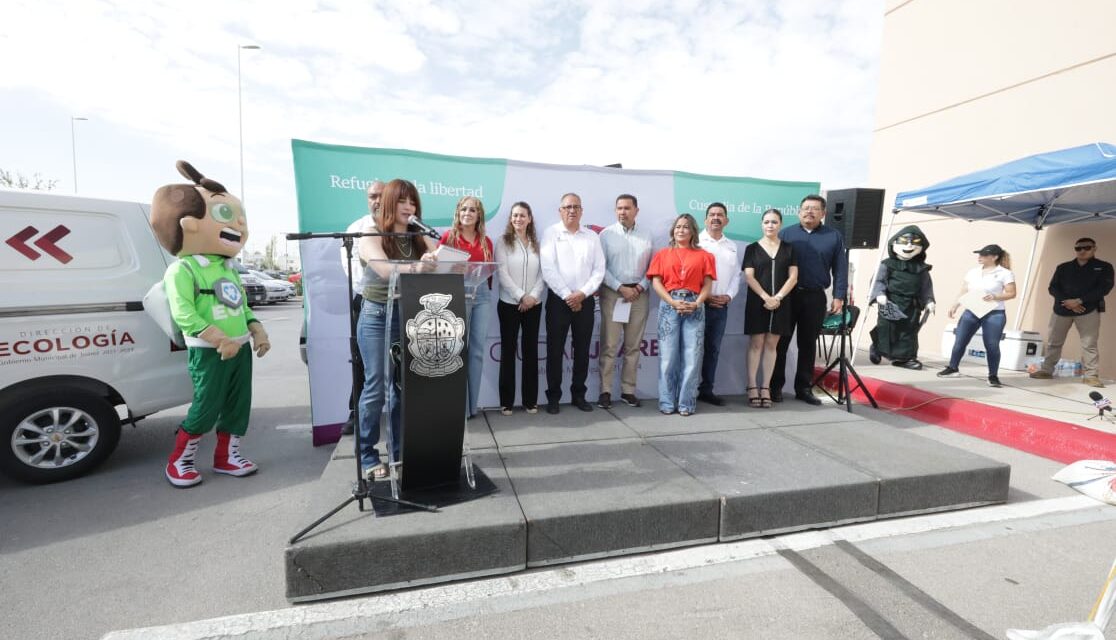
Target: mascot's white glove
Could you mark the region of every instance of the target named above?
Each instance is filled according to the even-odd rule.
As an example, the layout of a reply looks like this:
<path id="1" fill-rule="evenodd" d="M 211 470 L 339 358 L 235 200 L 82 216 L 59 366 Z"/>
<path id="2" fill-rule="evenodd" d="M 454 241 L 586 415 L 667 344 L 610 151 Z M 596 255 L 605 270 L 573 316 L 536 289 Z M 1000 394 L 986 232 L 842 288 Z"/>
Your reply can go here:
<path id="1" fill-rule="evenodd" d="M 934 301 L 931 301 L 927 303 L 925 307 L 927 311 L 929 311 L 932 315 L 935 313 L 936 305 Z"/>
<path id="2" fill-rule="evenodd" d="M 875 298 L 878 305 L 882 307 L 887 304 L 888 300 L 887 296 L 885 294 L 881 294 Z"/>

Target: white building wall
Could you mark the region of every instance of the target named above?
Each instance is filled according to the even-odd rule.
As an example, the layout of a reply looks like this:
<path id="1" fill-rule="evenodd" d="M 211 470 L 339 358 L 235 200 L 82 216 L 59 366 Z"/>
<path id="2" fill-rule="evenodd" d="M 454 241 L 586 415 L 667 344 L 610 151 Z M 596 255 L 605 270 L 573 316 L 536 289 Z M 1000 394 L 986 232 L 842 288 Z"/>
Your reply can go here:
<path id="1" fill-rule="evenodd" d="M 1056 2 L 1041 0 L 890 0 L 886 1 L 876 125 L 871 150 L 868 186 L 887 189 L 886 202 L 892 203 L 897 192 L 926 186 L 938 181 L 1028 155 L 1093 142 L 1116 142 L 1116 43 L 1110 33 L 1116 22 L 1116 3 L 1099 0 Z M 1010 252 L 1021 291 L 1026 267 L 1034 245 L 1034 262 L 1025 308 L 1020 309 L 1021 296 L 1007 305 L 1009 326 L 1044 332 L 1053 307 L 1046 287 L 1057 264 L 1073 258 L 1072 243 L 1081 235 L 1098 240 L 1098 257 L 1116 264 L 1116 223 L 1090 223 L 1051 227 L 1038 234 L 1024 226 L 999 223 L 972 223 L 904 214 L 894 219 L 894 229 L 917 222 L 932 242 L 928 255 L 941 311 L 922 329 L 922 353 L 935 353 L 946 320 L 946 311 L 956 298 L 964 271 L 976 264 L 974 250 L 993 241 Z M 1116 296 L 1109 295 L 1111 310 L 1102 317 L 1101 376 L 1116 377 Z M 862 305 L 880 253 L 858 250 L 852 259 L 860 266 L 855 286 Z M 1062 357 L 1077 358 L 1081 352 L 1073 330 Z M 885 213 L 882 237 L 892 214 Z M 869 327 L 875 323 L 874 313 L 867 316 Z M 867 348 L 866 334 L 859 345 Z"/>

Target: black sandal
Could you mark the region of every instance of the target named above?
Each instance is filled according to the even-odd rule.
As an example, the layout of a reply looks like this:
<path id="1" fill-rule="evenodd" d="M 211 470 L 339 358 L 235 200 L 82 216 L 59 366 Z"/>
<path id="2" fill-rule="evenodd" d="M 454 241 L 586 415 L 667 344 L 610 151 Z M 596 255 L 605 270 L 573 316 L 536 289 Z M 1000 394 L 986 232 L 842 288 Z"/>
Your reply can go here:
<path id="1" fill-rule="evenodd" d="M 770 392 L 768 387 L 759 387 L 760 394 L 759 398 L 760 402 L 758 406 L 762 408 L 769 409 L 773 407 L 773 403 L 770 397 Z M 762 394 L 765 392 L 768 392 L 768 397 L 764 398 Z"/>
<path id="2" fill-rule="evenodd" d="M 758 390 L 762 387 L 747 387 L 745 392 L 748 392 L 748 406 L 754 408 L 762 408 L 762 404 L 761 399 L 758 394 L 754 397 L 749 393 L 753 390 Z"/>

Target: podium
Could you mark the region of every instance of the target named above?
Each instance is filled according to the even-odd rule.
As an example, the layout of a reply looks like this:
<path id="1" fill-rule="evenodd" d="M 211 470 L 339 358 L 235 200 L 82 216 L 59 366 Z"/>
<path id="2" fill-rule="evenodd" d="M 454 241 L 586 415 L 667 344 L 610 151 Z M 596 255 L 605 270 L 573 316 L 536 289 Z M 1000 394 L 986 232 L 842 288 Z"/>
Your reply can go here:
<path id="1" fill-rule="evenodd" d="M 427 262 L 383 260 L 370 263 L 371 270 L 387 284 L 387 300 L 397 303 L 387 305 L 384 370 L 388 387 L 380 426 L 386 433 L 392 496 L 398 498 L 430 490 L 446 490 L 460 484 L 463 460 L 468 489 L 476 489 L 476 476 L 470 457 L 466 410 L 468 387 L 468 308 L 479 286 L 487 286 L 499 266 L 493 262 Z M 397 448 L 391 424 L 392 397 L 397 393 L 401 411 L 400 442 Z M 398 311 L 400 333 L 392 335 L 393 315 Z M 392 457 L 398 447 L 398 460 Z"/>

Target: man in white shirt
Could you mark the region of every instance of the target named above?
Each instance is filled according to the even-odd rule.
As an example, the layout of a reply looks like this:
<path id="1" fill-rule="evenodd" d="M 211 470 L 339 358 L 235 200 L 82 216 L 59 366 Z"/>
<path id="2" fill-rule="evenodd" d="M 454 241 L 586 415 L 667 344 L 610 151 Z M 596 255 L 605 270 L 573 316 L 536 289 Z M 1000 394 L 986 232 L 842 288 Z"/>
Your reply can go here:
<path id="1" fill-rule="evenodd" d="M 726 205 L 716 202 L 708 205 L 705 220 L 705 229 L 699 234 L 699 246 L 715 256 L 717 274 L 730 274 L 714 280 L 712 292 L 705 305 L 705 337 L 701 381 L 698 388 L 698 400 L 718 406 L 724 405 L 724 399 L 714 393 L 715 376 L 721 344 L 726 325 L 728 306 L 737 294 L 740 286 L 742 257 L 738 256 L 737 244 L 722 233 L 729 222 Z"/>
<path id="2" fill-rule="evenodd" d="M 356 247 L 361 238 L 354 238 L 354 246 L 351 265 L 346 265 L 347 256 L 344 247 L 341 248 L 341 262 L 343 270 L 351 268 L 354 316 L 359 317 L 363 299 L 362 294 L 366 267 L 360 260 Z M 369 186 L 366 192 L 369 213 L 354 220 L 346 229 L 346 233 L 359 233 L 370 227 L 375 227 L 375 222 L 378 215 L 384 183 L 375 179 Z M 359 373 L 358 378 L 354 380 L 350 406 L 352 408 L 348 420 L 341 430 L 344 435 L 352 435 L 357 417 L 355 407 L 363 386 L 364 371 L 363 364 L 359 351 L 354 346 L 351 356 Z M 356 328 L 354 323 L 352 330 L 355 336 Z"/>
<path id="3" fill-rule="evenodd" d="M 572 404 L 583 411 L 593 411 L 592 405 L 585 400 L 589 361 L 589 350 L 593 331 L 595 304 L 593 296 L 602 282 L 605 271 L 605 260 L 599 237 L 591 230 L 579 225 L 583 211 L 580 197 L 574 193 L 567 193 L 561 198 L 559 211 L 560 222 L 548 228 L 544 233 L 540 253 L 543 276 L 548 288 L 546 308 L 547 352 L 547 413 L 559 414 L 566 336 L 572 332 L 573 370 L 571 384 Z"/>
<path id="4" fill-rule="evenodd" d="M 623 194 L 617 197 L 615 204 L 617 222 L 601 231 L 599 236 L 605 258 L 605 272 L 602 286 L 599 291 L 601 313 L 599 362 L 601 391 L 597 405 L 605 410 L 611 408 L 611 398 L 618 347 L 623 333 L 623 362 L 621 376 L 621 399 L 631 406 L 638 407 L 641 403 L 635 395 L 641 344 L 648 316 L 650 283 L 646 275 L 653 251 L 651 232 L 641 227 L 637 228 L 638 202 L 634 195 Z M 618 304 L 629 306 L 626 320 L 614 322 L 614 313 Z"/>

